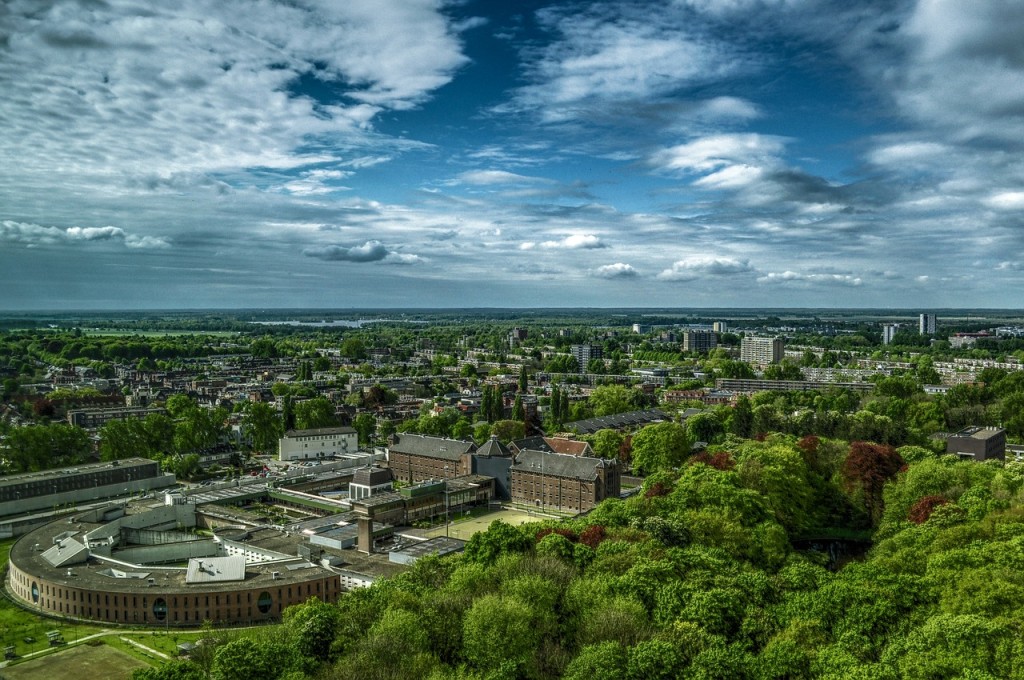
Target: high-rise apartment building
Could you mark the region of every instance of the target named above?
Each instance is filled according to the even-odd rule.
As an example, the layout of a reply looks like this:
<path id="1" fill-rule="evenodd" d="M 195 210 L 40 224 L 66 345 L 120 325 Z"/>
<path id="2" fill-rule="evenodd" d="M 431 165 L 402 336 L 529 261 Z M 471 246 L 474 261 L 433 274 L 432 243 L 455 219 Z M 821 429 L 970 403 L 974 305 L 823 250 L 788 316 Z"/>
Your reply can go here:
<path id="1" fill-rule="evenodd" d="M 884 324 L 882 328 L 882 338 L 883 344 L 890 344 L 898 331 L 899 331 L 900 324 Z"/>
<path id="2" fill-rule="evenodd" d="M 936 333 L 936 317 L 934 314 L 922 313 L 919 319 L 919 333 L 922 335 L 930 335 Z"/>
<path id="3" fill-rule="evenodd" d="M 728 323 L 724 321 L 717 321 L 713 323 L 713 330 L 717 333 L 723 333 L 728 332 Z"/>
<path id="4" fill-rule="evenodd" d="M 744 337 L 741 343 L 741 360 L 756 366 L 763 366 L 780 362 L 784 356 L 784 340 L 780 337 L 767 337 L 752 336 Z"/>
<path id="5" fill-rule="evenodd" d="M 589 344 L 571 345 L 571 353 L 578 363 L 580 373 L 586 372 L 587 366 L 590 360 L 603 358 L 602 346 Z"/>
<path id="6" fill-rule="evenodd" d="M 708 352 L 716 348 L 717 344 L 717 337 L 714 331 L 694 330 L 683 331 L 682 346 L 683 351 L 694 352 Z"/>

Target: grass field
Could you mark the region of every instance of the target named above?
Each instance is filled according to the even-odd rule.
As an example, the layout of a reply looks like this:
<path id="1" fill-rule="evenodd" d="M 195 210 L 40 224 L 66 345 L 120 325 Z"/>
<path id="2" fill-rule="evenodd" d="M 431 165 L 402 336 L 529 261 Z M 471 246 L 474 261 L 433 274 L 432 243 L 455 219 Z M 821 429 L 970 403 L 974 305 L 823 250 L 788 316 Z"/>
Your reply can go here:
<path id="1" fill-rule="evenodd" d="M 7 680 L 79 680 L 83 678 L 101 678 L 105 680 L 127 680 L 135 668 L 148 667 L 145 662 L 120 650 L 105 644 L 82 644 L 59 652 L 28 660 L 20 664 L 0 670 L 0 675 Z"/>
<path id="2" fill-rule="evenodd" d="M 493 521 L 500 519 L 505 522 L 512 525 L 518 525 L 533 521 L 538 521 L 542 518 L 517 510 L 499 510 L 454 521 L 448 526 L 448 535 L 463 540 L 467 540 L 474 534 L 487 529 Z M 444 525 L 429 531 L 428 537 L 446 536 L 446 531 Z"/>

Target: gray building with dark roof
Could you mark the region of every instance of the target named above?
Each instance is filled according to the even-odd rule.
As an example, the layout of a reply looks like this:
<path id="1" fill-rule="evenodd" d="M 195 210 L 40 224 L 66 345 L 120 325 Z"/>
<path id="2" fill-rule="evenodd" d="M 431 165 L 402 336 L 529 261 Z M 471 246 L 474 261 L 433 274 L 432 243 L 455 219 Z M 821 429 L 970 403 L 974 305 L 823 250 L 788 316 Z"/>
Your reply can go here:
<path id="1" fill-rule="evenodd" d="M 997 460 L 1005 460 L 1006 445 L 1006 434 L 1004 429 L 993 427 L 979 427 L 975 426 L 964 429 L 947 437 L 947 453 L 954 453 L 963 458 L 972 458 L 979 461 L 996 459 Z"/>

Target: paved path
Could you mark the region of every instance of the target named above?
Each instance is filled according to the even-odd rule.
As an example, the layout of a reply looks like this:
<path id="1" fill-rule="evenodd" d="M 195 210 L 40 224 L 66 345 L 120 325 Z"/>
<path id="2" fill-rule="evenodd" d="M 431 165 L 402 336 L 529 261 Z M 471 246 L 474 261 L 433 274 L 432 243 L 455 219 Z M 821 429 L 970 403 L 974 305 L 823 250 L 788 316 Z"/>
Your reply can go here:
<path id="1" fill-rule="evenodd" d="M 131 639 L 121 636 L 120 640 L 129 644 L 146 652 L 157 656 L 166 660 L 171 658 L 170 656 L 164 653 Z"/>

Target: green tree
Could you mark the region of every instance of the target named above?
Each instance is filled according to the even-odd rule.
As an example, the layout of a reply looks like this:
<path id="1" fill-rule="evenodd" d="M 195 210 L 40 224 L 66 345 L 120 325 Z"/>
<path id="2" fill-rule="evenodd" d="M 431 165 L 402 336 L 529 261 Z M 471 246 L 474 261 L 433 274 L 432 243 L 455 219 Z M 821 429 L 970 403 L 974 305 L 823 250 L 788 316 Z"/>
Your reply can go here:
<path id="1" fill-rule="evenodd" d="M 635 410 L 635 397 L 631 389 L 621 385 L 608 385 L 595 387 L 588 399 L 596 417 L 611 415 Z"/>
<path id="2" fill-rule="evenodd" d="M 613 429 L 602 429 L 595 433 L 590 439 L 591 446 L 599 457 L 612 459 L 618 457 L 620 449 L 624 440 L 624 435 L 618 431 Z"/>
<path id="3" fill-rule="evenodd" d="M 646 426 L 632 436 L 632 459 L 634 469 L 649 473 L 680 466 L 689 454 L 690 443 L 685 430 L 681 425 L 671 422 L 666 422 Z"/>
<path id="4" fill-rule="evenodd" d="M 213 677 L 217 680 L 276 680 L 291 664 L 293 660 L 292 651 L 284 640 L 258 639 L 243 637 L 225 643 L 218 648 L 214 656 L 213 665 Z"/>
<path id="5" fill-rule="evenodd" d="M 280 439 L 284 432 L 283 421 L 273 407 L 265 402 L 248 402 L 244 405 L 242 422 L 243 432 L 251 439 L 253 450 L 268 453 L 276 450 Z"/>
<path id="6" fill-rule="evenodd" d="M 100 441 L 100 453 L 102 460 L 108 461 L 124 459 L 135 456 L 148 457 L 154 454 L 150 450 L 145 424 L 142 420 L 131 418 L 127 419 L 111 420 L 103 424 L 99 429 Z"/>
<path id="7" fill-rule="evenodd" d="M 294 405 L 295 420 L 296 428 L 301 430 L 308 429 L 315 429 L 336 426 L 337 422 L 334 405 L 326 397 L 317 397 L 299 402 Z"/>
<path id="8" fill-rule="evenodd" d="M 627 658 L 626 649 L 616 642 L 604 642 L 583 647 L 567 668 L 564 676 L 565 680 L 620 680 L 626 676 Z"/>
<path id="9" fill-rule="evenodd" d="M 322 663 L 330 660 L 332 644 L 340 628 L 340 612 L 337 607 L 314 597 L 299 605 L 293 605 L 284 611 L 282 619 L 293 648 L 302 660 L 310 659 Z"/>
<path id="10" fill-rule="evenodd" d="M 360 413 L 353 418 L 352 427 L 356 430 L 358 437 L 359 445 L 364 447 L 369 446 L 376 429 L 376 419 L 371 413 Z"/>
<path id="11" fill-rule="evenodd" d="M 523 421 L 507 420 L 499 420 L 494 423 L 491 428 L 491 435 L 496 435 L 501 442 L 506 444 L 512 441 L 525 438 L 525 427 Z"/>
<path id="12" fill-rule="evenodd" d="M 511 420 L 518 421 L 523 421 L 525 418 L 524 410 L 522 402 L 521 394 L 517 394 L 514 403 L 511 415 Z"/>
<path id="13" fill-rule="evenodd" d="M 541 639 L 541 630 L 536 624 L 535 609 L 515 597 L 492 595 L 480 597 L 466 613 L 463 623 L 463 647 L 466 658 L 475 666 L 483 670 L 520 674 L 525 674 Z"/>

